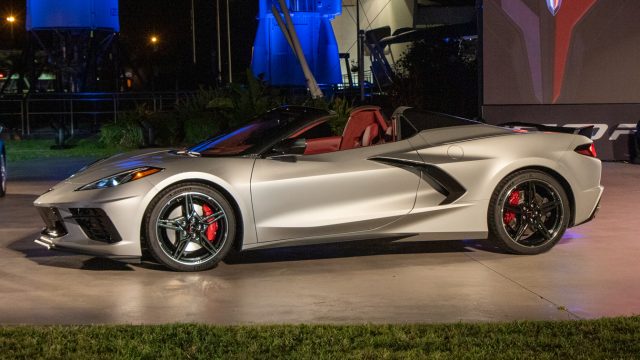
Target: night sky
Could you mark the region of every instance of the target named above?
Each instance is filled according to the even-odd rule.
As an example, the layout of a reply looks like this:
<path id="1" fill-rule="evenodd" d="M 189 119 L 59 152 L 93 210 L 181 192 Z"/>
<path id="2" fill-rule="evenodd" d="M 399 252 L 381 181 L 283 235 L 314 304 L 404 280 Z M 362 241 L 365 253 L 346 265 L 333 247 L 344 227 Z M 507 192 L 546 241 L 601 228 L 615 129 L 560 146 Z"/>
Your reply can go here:
<path id="1" fill-rule="evenodd" d="M 192 58 L 190 15 L 190 0 L 120 0 L 121 43 L 134 63 L 140 62 L 153 51 L 148 41 L 152 34 L 158 35 L 160 41 L 156 55 L 165 68 L 175 67 L 176 71 L 183 72 L 188 68 L 190 73 L 198 73 L 196 77 L 204 84 L 215 77 L 216 39 L 216 0 L 195 0 L 196 16 L 197 52 L 198 66 L 194 69 L 191 64 Z M 230 0 L 232 57 L 234 76 L 242 78 L 250 63 L 251 51 L 257 25 L 258 0 Z M 2 16 L 2 26 L 0 34 L 0 48 L 22 48 L 25 32 L 26 0 L 0 0 L 0 12 Z M 227 57 L 225 10 L 226 0 L 220 0 L 221 13 L 223 67 L 226 77 Z M 10 29 L 5 19 L 11 12 L 18 18 L 14 28 L 15 46 L 11 45 Z"/>

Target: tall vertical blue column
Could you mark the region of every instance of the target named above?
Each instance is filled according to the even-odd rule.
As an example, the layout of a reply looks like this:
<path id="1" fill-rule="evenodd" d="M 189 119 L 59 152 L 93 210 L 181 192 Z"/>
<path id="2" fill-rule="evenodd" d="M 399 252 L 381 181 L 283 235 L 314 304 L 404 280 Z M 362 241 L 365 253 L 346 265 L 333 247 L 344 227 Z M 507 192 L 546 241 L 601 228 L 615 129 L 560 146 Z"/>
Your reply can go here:
<path id="1" fill-rule="evenodd" d="M 342 83 L 342 78 L 338 47 L 331 23 L 334 18 L 342 13 L 342 0 L 287 0 L 287 4 L 303 50 L 310 68 L 320 85 L 332 85 Z M 293 51 L 288 43 L 271 11 L 271 5 L 279 0 L 260 0 L 260 8 L 258 18 L 259 24 L 253 51 L 252 68 L 254 75 L 263 77 L 265 81 L 274 86 L 306 86 L 305 78 L 300 65 Z"/>

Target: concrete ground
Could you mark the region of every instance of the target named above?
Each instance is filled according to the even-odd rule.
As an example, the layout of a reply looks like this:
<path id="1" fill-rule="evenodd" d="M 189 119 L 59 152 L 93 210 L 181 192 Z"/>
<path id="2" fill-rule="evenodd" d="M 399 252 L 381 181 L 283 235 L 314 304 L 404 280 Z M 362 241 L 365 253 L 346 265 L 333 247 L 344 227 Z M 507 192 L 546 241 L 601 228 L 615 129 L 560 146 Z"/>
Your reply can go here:
<path id="1" fill-rule="evenodd" d="M 42 225 L 31 203 L 41 192 L 82 165 L 83 161 L 71 160 L 57 161 L 54 167 L 46 161 L 12 164 L 9 195 L 0 201 L 0 324 L 72 324 L 196 322 L 222 324 L 285 323 L 409 323 L 475 321 L 500 321 L 522 319 L 571 319 L 634 315 L 640 314 L 640 180 L 640 166 L 612 163 L 605 164 L 603 182 L 606 188 L 599 216 L 592 222 L 570 230 L 562 241 L 549 253 L 528 257 L 503 254 L 480 241 L 419 242 L 399 244 L 377 241 L 256 251 L 237 254 L 214 270 L 200 273 L 174 273 L 152 264 L 131 265 L 98 258 L 47 251 L 33 243 Z"/>

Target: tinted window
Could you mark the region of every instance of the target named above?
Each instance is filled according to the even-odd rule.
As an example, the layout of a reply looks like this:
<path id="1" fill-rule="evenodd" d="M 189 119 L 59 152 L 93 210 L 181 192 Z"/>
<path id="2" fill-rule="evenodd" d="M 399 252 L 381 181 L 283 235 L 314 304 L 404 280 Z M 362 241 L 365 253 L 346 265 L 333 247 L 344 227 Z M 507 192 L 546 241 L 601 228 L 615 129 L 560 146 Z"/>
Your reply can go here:
<path id="1" fill-rule="evenodd" d="M 199 153 L 203 156 L 224 156 L 253 154 L 281 139 L 319 117 L 329 115 L 326 111 L 301 107 L 282 107 L 263 114 L 247 124 L 231 130 L 207 140 L 188 149 Z"/>

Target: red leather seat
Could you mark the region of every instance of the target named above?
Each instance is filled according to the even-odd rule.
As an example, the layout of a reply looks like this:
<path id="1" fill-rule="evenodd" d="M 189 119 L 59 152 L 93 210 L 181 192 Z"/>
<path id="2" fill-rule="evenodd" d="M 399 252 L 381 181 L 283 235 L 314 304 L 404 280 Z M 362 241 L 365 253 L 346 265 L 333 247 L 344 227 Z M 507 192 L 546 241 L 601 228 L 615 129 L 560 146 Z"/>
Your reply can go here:
<path id="1" fill-rule="evenodd" d="M 365 130 L 361 139 L 361 146 L 364 147 L 376 144 L 379 139 L 380 130 L 379 129 L 379 125 L 377 124 L 373 124 L 368 126 Z"/>
<path id="2" fill-rule="evenodd" d="M 379 133 L 385 133 L 389 127 L 382 115 L 379 107 L 365 106 L 353 110 L 348 120 L 343 133 L 343 139 L 340 150 L 347 150 L 362 146 L 367 146 L 372 145 L 371 141 L 377 137 Z M 363 136 L 369 127 L 368 144 L 364 145 Z M 375 132 L 374 136 L 371 135 Z"/>

